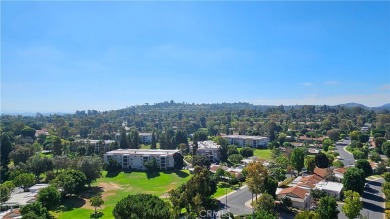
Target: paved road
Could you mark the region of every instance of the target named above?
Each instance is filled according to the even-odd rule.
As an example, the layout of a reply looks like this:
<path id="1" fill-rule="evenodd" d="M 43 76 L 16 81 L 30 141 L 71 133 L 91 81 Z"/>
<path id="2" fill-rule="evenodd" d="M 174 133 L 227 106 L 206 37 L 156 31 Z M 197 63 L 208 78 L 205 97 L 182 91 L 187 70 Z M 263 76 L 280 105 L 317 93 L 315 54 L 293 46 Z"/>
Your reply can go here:
<path id="1" fill-rule="evenodd" d="M 363 196 L 363 208 L 361 212 L 361 216 L 366 216 L 370 219 L 370 218 L 375 219 L 382 219 L 385 217 L 384 212 L 384 203 L 383 194 L 381 190 L 382 184 L 384 183 L 384 179 L 380 178 L 382 179 L 372 181 L 368 181 L 369 186 L 370 187 L 365 189 Z M 341 211 L 341 205 L 339 205 L 340 214 L 338 216 L 339 219 L 347 219 L 347 217 Z"/>
<path id="2" fill-rule="evenodd" d="M 250 214 L 252 213 L 252 209 L 245 206 L 246 202 L 251 199 L 252 195 L 247 186 L 243 187 L 241 187 L 241 189 L 236 192 L 227 196 L 227 210 L 235 215 L 241 215 Z M 225 196 L 224 196 L 219 199 L 221 208 L 225 208 L 226 206 L 225 204 L 226 200 Z"/>
<path id="3" fill-rule="evenodd" d="M 345 151 L 344 148 L 347 146 L 343 145 L 340 145 L 336 144 L 336 148 L 340 155 L 342 163 L 343 161 L 344 166 L 352 165 L 354 163 L 355 159 L 354 160 L 353 155 Z M 345 144 L 346 143 L 350 144 L 350 140 L 345 140 Z"/>

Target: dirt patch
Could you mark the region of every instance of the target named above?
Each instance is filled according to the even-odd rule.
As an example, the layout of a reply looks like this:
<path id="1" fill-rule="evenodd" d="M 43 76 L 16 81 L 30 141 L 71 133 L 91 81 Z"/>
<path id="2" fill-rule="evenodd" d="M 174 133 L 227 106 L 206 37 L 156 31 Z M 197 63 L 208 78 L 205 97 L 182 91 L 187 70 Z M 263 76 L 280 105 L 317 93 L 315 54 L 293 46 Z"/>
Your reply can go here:
<path id="1" fill-rule="evenodd" d="M 123 188 L 121 186 L 115 183 L 106 183 L 100 182 L 102 183 L 99 183 L 97 188 L 85 193 L 85 195 L 83 195 L 83 199 L 85 202 L 85 203 L 82 207 L 82 208 L 87 209 L 94 210 L 94 208 L 91 204 L 89 199 L 96 195 L 101 195 L 102 199 L 105 200 L 110 196 L 115 194 L 116 191 Z M 96 192 L 96 191 L 100 191 L 101 192 Z"/>

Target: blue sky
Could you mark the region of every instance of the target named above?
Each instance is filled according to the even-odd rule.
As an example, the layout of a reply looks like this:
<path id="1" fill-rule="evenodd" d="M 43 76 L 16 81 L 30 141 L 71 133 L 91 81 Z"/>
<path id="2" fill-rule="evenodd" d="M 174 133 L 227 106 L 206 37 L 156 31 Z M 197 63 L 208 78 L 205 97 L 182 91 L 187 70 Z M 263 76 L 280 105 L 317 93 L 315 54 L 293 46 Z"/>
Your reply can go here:
<path id="1" fill-rule="evenodd" d="M 257 104 L 327 104 L 331 105 L 349 102 L 357 102 L 370 106 L 378 106 L 390 102 L 390 2 L 139 2 L 73 2 L 7 2 L 1 1 L 1 111 L 49 111 L 72 112 L 83 109 L 111 110 L 139 104 L 160 102 L 173 99 L 177 102 L 201 103 L 246 102 Z"/>

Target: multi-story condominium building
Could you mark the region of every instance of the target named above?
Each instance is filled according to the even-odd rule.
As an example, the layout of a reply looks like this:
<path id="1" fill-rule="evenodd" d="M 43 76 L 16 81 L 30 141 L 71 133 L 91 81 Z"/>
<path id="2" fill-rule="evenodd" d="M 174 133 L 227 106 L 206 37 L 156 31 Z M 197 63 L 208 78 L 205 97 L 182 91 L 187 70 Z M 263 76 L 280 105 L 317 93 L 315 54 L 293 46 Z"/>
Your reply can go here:
<path id="1" fill-rule="evenodd" d="M 221 137 L 225 138 L 228 142 L 228 144 L 232 144 L 237 145 L 241 147 L 248 146 L 255 148 L 266 148 L 268 143 L 269 143 L 269 138 L 267 137 L 256 136 L 240 135 L 225 135 Z"/>
<path id="2" fill-rule="evenodd" d="M 142 144 L 151 144 L 152 142 L 152 133 L 139 133 L 140 140 Z"/>
<path id="3" fill-rule="evenodd" d="M 211 163 L 219 162 L 220 160 L 220 153 L 219 148 L 220 150 L 220 145 L 217 144 L 212 141 L 199 141 L 198 144 L 198 148 L 196 152 L 197 155 L 204 155 L 209 158 Z"/>
<path id="4" fill-rule="evenodd" d="M 93 145 L 95 146 L 95 150 L 96 152 L 100 152 L 100 150 L 104 149 L 106 151 L 110 149 L 108 149 L 110 145 L 111 144 L 115 142 L 114 140 L 98 140 L 82 139 L 78 139 L 80 140 L 75 140 L 76 143 L 91 145 Z"/>
<path id="5" fill-rule="evenodd" d="M 139 133 L 140 143 L 145 144 L 151 144 L 152 142 L 152 133 Z M 115 135 L 115 139 L 119 142 L 120 142 L 120 133 L 118 133 Z M 130 133 L 126 133 L 127 135 Z"/>
<path id="6" fill-rule="evenodd" d="M 157 164 L 161 170 L 174 169 L 174 161 L 173 154 L 180 152 L 177 150 L 157 150 L 135 149 L 116 149 L 118 150 L 111 151 L 104 154 L 104 162 L 107 163 L 110 159 L 114 159 L 121 164 L 123 169 L 132 169 L 145 170 L 144 162 L 154 158 L 156 159 Z"/>

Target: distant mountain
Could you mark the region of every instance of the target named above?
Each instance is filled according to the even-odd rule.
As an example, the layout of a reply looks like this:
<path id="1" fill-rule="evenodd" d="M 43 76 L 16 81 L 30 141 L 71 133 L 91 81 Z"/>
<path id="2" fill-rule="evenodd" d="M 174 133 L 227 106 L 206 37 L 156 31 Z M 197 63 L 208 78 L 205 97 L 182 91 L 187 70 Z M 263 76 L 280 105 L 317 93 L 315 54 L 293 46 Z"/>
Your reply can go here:
<path id="1" fill-rule="evenodd" d="M 390 110 L 390 103 L 388 103 L 381 106 L 377 107 L 374 107 L 374 110 Z"/>
<path id="2" fill-rule="evenodd" d="M 370 108 L 362 104 L 352 102 L 350 103 L 340 104 L 336 106 L 352 107 L 358 107 L 366 109 Z"/>

